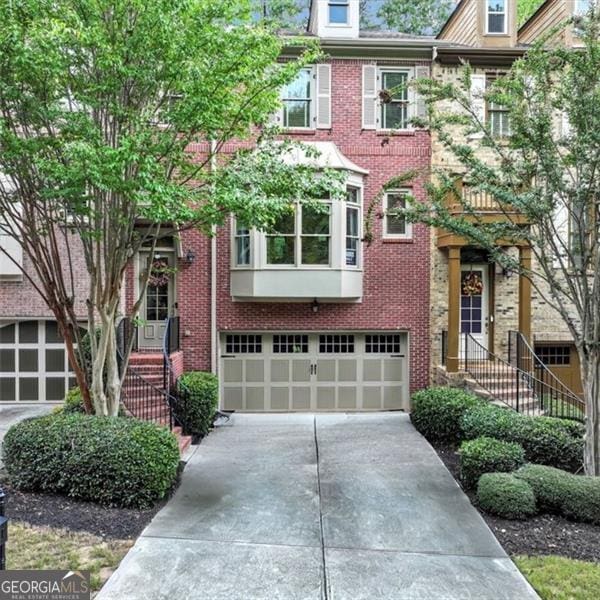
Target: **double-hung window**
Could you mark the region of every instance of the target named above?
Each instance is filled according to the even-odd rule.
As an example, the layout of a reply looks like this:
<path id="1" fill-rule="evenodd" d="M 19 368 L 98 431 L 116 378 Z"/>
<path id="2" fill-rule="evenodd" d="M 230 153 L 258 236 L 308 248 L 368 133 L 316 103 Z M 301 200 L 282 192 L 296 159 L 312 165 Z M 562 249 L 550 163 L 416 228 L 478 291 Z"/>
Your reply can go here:
<path id="1" fill-rule="evenodd" d="M 358 188 L 348 187 L 346 205 L 346 228 L 345 261 L 346 266 L 356 267 L 359 266 L 360 238 L 360 192 Z"/>
<path id="2" fill-rule="evenodd" d="M 327 202 L 321 208 L 308 205 L 297 204 L 292 212 L 284 215 L 280 218 L 271 232 L 267 234 L 266 239 L 267 265 L 287 265 L 304 266 L 313 265 L 328 266 L 330 262 L 331 206 Z"/>
<path id="3" fill-rule="evenodd" d="M 406 189 L 385 192 L 384 201 L 384 215 L 383 232 L 384 238 L 395 238 L 402 239 L 411 237 L 412 233 L 410 225 L 402 214 L 402 212 L 407 206 L 407 197 L 410 192 Z"/>
<path id="4" fill-rule="evenodd" d="M 235 238 L 235 261 L 237 266 L 249 266 L 251 259 L 251 244 L 250 229 L 241 223 L 236 223 Z"/>
<path id="5" fill-rule="evenodd" d="M 486 0 L 487 10 L 487 14 L 486 18 L 487 24 L 487 34 L 505 34 L 507 29 L 507 11 L 506 0 Z"/>
<path id="6" fill-rule="evenodd" d="M 349 0 L 330 0 L 328 4 L 329 25 L 344 25 L 348 24 Z"/>
<path id="7" fill-rule="evenodd" d="M 510 136 L 510 129 L 509 112 L 506 106 L 497 103 L 490 100 L 486 100 L 485 115 L 486 121 L 489 125 L 490 131 L 492 136 L 498 138 L 505 138 Z M 497 78 L 489 75 L 486 78 L 486 88 L 489 90 L 494 84 Z"/>
<path id="8" fill-rule="evenodd" d="M 295 80 L 285 86 L 282 91 L 281 96 L 283 107 L 283 128 L 311 128 L 313 120 L 313 72 L 312 68 L 304 68 L 298 74 Z"/>
<path id="9" fill-rule="evenodd" d="M 405 70 L 382 70 L 380 74 L 381 88 L 380 95 L 381 114 L 380 118 L 381 128 L 385 130 L 398 129 L 407 129 L 409 124 L 409 91 L 408 86 L 409 76 L 409 72 Z"/>

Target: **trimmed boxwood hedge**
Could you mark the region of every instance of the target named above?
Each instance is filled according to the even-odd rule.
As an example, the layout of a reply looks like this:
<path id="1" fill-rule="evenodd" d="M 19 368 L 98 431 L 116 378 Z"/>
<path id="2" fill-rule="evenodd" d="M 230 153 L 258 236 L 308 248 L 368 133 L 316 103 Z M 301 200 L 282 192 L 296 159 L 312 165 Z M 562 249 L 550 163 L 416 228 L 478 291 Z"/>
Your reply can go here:
<path id="1" fill-rule="evenodd" d="M 473 439 L 484 436 L 493 437 L 504 441 L 515 442 L 521 445 L 525 451 L 526 461 L 552 466 L 574 472 L 582 468 L 584 444 L 583 440 L 584 430 L 583 425 L 571 421 L 549 417 L 532 417 L 520 414 L 511 410 L 488 404 L 483 404 L 471 408 L 465 412 L 461 420 L 461 427 L 465 439 Z"/>
<path id="2" fill-rule="evenodd" d="M 525 519 L 537 514 L 536 501 L 533 489 L 527 482 L 509 473 L 488 473 L 481 476 L 477 488 L 477 500 L 482 510 L 506 519 Z"/>
<path id="3" fill-rule="evenodd" d="M 209 372 L 188 372 L 180 376 L 177 382 L 177 399 L 174 406 L 175 417 L 182 427 L 184 432 L 189 435 L 200 437 L 207 435 L 213 423 L 215 414 L 218 404 L 218 390 L 219 386 L 217 377 Z"/>
<path id="4" fill-rule="evenodd" d="M 600 477 L 591 477 L 569 473 L 563 470 L 542 465 L 528 464 L 516 471 L 515 476 L 527 482 L 534 491 L 538 505 L 543 510 L 559 514 L 576 521 L 587 522 L 600 525 Z"/>
<path id="5" fill-rule="evenodd" d="M 476 486 L 479 479 L 484 473 L 505 472 L 513 472 L 525 463 L 524 449 L 518 444 L 511 442 L 506 442 L 488 437 L 482 437 L 474 440 L 463 442 L 460 448 L 460 468 L 461 478 L 466 488 L 472 488 Z"/>
<path id="6" fill-rule="evenodd" d="M 412 397 L 411 419 L 416 429 L 428 439 L 432 441 L 441 441 L 453 443 L 459 442 L 462 438 L 461 425 L 461 418 L 468 409 L 481 405 L 485 402 L 478 397 L 459 389 L 446 387 L 433 387 L 414 393 Z"/>
<path id="7" fill-rule="evenodd" d="M 172 487 L 176 479 L 179 465 L 179 452 L 177 440 L 166 428 L 131 418 L 89 416 L 91 415 L 58 413 L 47 416 L 24 420 L 9 429 L 3 443 L 4 462 L 11 482 L 18 490 L 57 493 L 110 506 L 147 508 L 165 496 Z"/>

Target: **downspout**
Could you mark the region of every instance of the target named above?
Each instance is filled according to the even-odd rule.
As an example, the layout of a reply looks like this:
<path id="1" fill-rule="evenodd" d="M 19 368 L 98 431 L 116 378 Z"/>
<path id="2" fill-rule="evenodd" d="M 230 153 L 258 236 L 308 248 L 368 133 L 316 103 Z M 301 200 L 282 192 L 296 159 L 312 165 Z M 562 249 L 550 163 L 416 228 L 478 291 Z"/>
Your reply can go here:
<path id="1" fill-rule="evenodd" d="M 211 234 L 211 259 L 210 304 L 211 340 L 211 372 L 216 375 L 218 374 L 218 368 L 217 349 L 218 345 L 217 334 L 217 240 L 216 235 L 217 229 L 213 224 Z M 216 141 L 211 139 L 210 146 L 211 157 L 210 162 L 210 168 L 211 174 L 215 172 L 217 166 L 216 157 Z"/>

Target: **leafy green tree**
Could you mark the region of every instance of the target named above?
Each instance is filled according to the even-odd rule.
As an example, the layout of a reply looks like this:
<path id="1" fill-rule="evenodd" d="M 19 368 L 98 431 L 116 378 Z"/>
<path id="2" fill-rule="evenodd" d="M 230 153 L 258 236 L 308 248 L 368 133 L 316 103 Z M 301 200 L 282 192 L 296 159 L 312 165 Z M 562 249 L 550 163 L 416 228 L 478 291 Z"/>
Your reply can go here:
<path id="1" fill-rule="evenodd" d="M 511 136 L 499 139 L 480 115 L 481 100 L 471 97 L 471 68 L 466 65 L 460 85 L 437 80 L 420 81 L 416 86 L 427 97 L 430 109 L 429 127 L 442 144 L 453 156 L 470 188 L 494 199 L 503 218 L 490 222 L 471 208 L 468 200 L 456 188 L 456 170 L 437 169 L 428 188 L 428 200 L 409 211 L 409 218 L 448 230 L 487 250 L 497 263 L 529 279 L 541 298 L 558 313 L 570 331 L 580 358 L 586 410 L 585 472 L 590 475 L 600 475 L 600 185 L 598 175 L 600 155 L 600 13 L 597 8 L 591 17 L 571 19 L 538 41 L 525 57 L 514 64 L 510 72 L 485 93 L 486 100 L 507 108 Z M 522 265 L 495 244 L 500 239 L 530 246 L 533 256 L 531 269 Z M 573 49 L 553 44 L 561 27 L 578 27 L 582 48 Z M 450 211 L 449 204 L 461 204 L 464 210 L 463 217 Z M 523 215 L 529 226 L 523 226 L 514 214 Z"/>
<path id="2" fill-rule="evenodd" d="M 322 197 L 323 188 L 337 184 L 340 178 L 316 178 L 312 170 L 281 160 L 289 148 L 262 137 L 256 150 L 221 159 L 223 147 L 229 140 L 246 140 L 253 147 L 257 130 L 277 108 L 280 87 L 293 79 L 301 66 L 318 58 L 318 48 L 308 47 L 295 62 L 277 63 L 284 42 L 265 25 L 254 22 L 251 0 L 14 0 L 0 4 L 0 199 L 0 228 L 20 242 L 31 269 L 24 272 L 55 314 L 88 411 L 116 416 L 122 383 L 117 363 L 115 324 L 122 309 L 121 299 L 127 266 L 142 246 L 152 252 L 159 238 L 177 233 L 182 224 L 209 233 L 233 213 L 250 227 L 267 227 L 289 208 L 291 199 Z M 83 257 L 89 277 L 86 297 L 88 330 L 100 329 L 100 336 L 91 336 L 92 375 L 86 377 L 85 362 L 74 349 L 81 341 L 77 316 L 76 262 Z M 129 317 L 137 315 L 149 277 L 146 273 Z"/>
<path id="3" fill-rule="evenodd" d="M 530 18 L 543 2 L 545 0 L 518 0 L 517 7 L 517 18 L 519 26 L 526 22 Z"/>
<path id="4" fill-rule="evenodd" d="M 299 18 L 302 12 L 307 8 L 307 4 L 306 0 L 254 0 L 255 4 L 255 9 L 259 16 L 265 21 L 282 27 L 289 28 L 305 29 L 305 23 Z"/>
<path id="5" fill-rule="evenodd" d="M 452 12 L 455 3 L 451 0 L 384 0 L 376 15 L 381 19 L 387 28 L 410 34 L 420 35 L 425 34 L 436 34 Z"/>

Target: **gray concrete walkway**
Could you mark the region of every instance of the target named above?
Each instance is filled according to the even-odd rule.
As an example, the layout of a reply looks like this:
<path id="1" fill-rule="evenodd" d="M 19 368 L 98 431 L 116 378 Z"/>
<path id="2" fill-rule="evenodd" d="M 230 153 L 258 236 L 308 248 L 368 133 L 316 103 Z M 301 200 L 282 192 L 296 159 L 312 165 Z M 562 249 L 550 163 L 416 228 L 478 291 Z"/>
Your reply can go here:
<path id="1" fill-rule="evenodd" d="M 363 599 L 524 600 L 537 598 L 427 442 L 415 431 L 406 415 L 397 413 L 349 415 L 235 415 L 230 424 L 215 431 L 197 448 L 184 473 L 182 485 L 167 506 L 153 520 L 100 594 L 102 600 L 172 599 L 231 600 L 358 600 Z"/>

